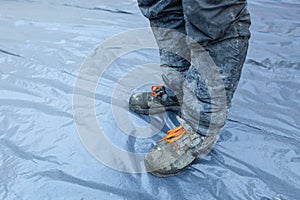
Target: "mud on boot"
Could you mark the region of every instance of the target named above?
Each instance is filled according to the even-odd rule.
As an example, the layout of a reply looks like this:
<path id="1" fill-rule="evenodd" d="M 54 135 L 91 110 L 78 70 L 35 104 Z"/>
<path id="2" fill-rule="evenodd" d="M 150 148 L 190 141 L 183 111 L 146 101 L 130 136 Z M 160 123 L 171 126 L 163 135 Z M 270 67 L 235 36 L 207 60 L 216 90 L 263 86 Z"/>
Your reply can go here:
<path id="1" fill-rule="evenodd" d="M 132 111 L 137 113 L 140 114 L 156 114 L 161 113 L 167 111 L 173 111 L 179 113 L 180 109 L 180 105 L 175 95 L 171 95 L 166 92 L 166 88 L 164 86 L 158 85 L 160 86 L 152 86 L 151 88 L 152 92 L 148 92 L 136 93 L 131 96 L 129 100 L 129 106 Z"/>
<path id="2" fill-rule="evenodd" d="M 192 164 L 192 163 L 197 157 L 204 156 L 211 151 L 218 138 L 218 135 L 206 136 L 202 136 L 194 131 L 184 120 L 178 117 L 178 121 L 182 124 L 178 127 L 169 131 L 167 136 L 159 141 L 157 145 L 152 148 L 145 158 L 145 166 L 148 171 L 154 175 L 160 177 L 166 177 L 175 175 L 183 171 Z"/>

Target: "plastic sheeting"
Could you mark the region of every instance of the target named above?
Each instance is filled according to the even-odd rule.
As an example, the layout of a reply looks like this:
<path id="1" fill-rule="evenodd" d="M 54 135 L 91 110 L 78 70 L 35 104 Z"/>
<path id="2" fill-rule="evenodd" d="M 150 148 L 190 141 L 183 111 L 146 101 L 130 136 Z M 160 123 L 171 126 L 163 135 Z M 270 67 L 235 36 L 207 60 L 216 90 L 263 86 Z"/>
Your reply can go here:
<path id="1" fill-rule="evenodd" d="M 250 0 L 249 7 L 252 17 L 252 37 L 248 55 L 238 90 L 235 95 L 232 109 L 220 139 L 212 152 L 202 159 L 198 159 L 188 170 L 177 176 L 163 179 L 145 173 L 135 174 L 120 172 L 105 166 L 96 160 L 86 149 L 81 142 L 75 126 L 72 110 L 72 96 L 74 84 L 80 65 L 92 49 L 111 36 L 130 29 L 148 26 L 148 22 L 140 13 L 134 0 L 113 1 L 53 0 L 46 1 L 12 0 L 1 0 L 0 5 L 0 167 L 0 199 L 198 199 L 225 199 L 300 200 L 300 124 L 299 120 L 300 106 L 300 25 L 299 0 L 283 0 Z M 112 65 L 103 76 L 96 91 L 96 106 L 97 116 L 111 142 L 123 149 L 134 152 L 147 152 L 155 142 L 158 136 L 147 138 L 136 138 L 128 136 L 118 128 L 110 110 L 111 95 L 117 81 L 133 66 L 158 61 L 157 51 L 137 51 L 125 56 Z M 148 118 L 129 113 L 136 123 L 147 124 Z M 172 114 L 160 134 L 172 125 Z"/>

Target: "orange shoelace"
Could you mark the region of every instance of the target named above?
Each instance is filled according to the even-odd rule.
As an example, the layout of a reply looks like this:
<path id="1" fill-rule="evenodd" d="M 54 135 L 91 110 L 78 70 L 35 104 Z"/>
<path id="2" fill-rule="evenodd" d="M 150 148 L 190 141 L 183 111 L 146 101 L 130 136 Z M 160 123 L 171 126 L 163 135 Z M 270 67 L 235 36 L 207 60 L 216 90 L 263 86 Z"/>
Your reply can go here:
<path id="1" fill-rule="evenodd" d="M 152 86 L 151 89 L 153 98 L 154 97 L 155 97 L 164 93 L 163 88 L 163 86 L 162 85 L 158 85 L 156 86 Z"/>
<path id="2" fill-rule="evenodd" d="M 182 137 L 184 137 L 182 136 L 188 132 L 184 129 L 184 127 L 182 126 L 180 126 L 176 128 L 168 131 L 167 134 L 167 136 L 159 140 L 158 142 L 160 142 L 164 140 L 169 143 L 170 143 L 174 142 L 178 140 Z"/>

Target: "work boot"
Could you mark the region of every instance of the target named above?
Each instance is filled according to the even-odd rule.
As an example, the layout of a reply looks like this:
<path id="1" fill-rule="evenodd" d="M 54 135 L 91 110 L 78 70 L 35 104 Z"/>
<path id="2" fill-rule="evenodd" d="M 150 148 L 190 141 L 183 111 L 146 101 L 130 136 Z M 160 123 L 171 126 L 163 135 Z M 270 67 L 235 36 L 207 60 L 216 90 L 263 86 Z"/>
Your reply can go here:
<path id="1" fill-rule="evenodd" d="M 145 165 L 146 169 L 154 175 L 160 177 L 166 177 L 175 175 L 181 172 L 189 166 L 190 166 L 195 159 L 200 156 L 203 156 L 210 152 L 216 142 L 218 138 L 218 135 L 206 136 L 202 136 L 198 134 L 183 120 L 179 118 L 180 124 L 182 125 L 172 130 L 168 131 L 167 136 L 159 141 L 157 145 L 152 148 L 145 158 Z"/>
<path id="2" fill-rule="evenodd" d="M 171 95 L 166 92 L 166 88 L 163 86 L 160 85 L 156 86 L 152 86 L 151 88 L 152 92 L 146 92 L 133 94 L 130 98 L 129 102 L 129 106 L 131 110 L 139 114 L 156 114 L 164 112 L 168 110 L 170 110 L 178 113 L 180 110 L 180 105 L 178 100 L 175 95 Z"/>

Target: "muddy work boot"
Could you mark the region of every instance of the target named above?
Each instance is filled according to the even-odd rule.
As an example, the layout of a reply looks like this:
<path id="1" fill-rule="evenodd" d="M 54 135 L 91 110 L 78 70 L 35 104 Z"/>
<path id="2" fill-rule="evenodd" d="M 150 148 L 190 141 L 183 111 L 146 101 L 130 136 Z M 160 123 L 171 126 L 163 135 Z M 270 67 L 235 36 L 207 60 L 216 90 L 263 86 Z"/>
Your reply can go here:
<path id="1" fill-rule="evenodd" d="M 151 88 L 152 92 L 148 92 L 138 93 L 132 95 L 129 100 L 129 106 L 131 110 L 139 114 L 156 114 L 164 112 L 170 110 L 178 113 L 180 110 L 180 105 L 175 95 L 171 95 L 167 93 L 165 87 L 160 85 L 158 86 L 152 86 Z"/>
<path id="2" fill-rule="evenodd" d="M 145 166 L 147 170 L 154 175 L 160 177 L 166 177 L 175 175 L 181 172 L 185 169 L 190 166 L 195 159 L 200 156 L 203 156 L 210 152 L 219 137 L 217 135 L 209 136 L 202 136 L 193 131 L 192 128 L 181 119 L 180 121 L 182 125 L 172 130 L 168 131 L 167 136 L 159 141 L 157 145 L 152 148 L 145 158 Z"/>

